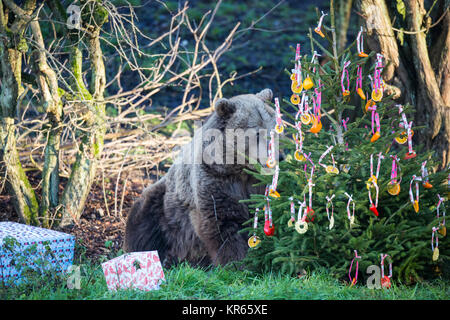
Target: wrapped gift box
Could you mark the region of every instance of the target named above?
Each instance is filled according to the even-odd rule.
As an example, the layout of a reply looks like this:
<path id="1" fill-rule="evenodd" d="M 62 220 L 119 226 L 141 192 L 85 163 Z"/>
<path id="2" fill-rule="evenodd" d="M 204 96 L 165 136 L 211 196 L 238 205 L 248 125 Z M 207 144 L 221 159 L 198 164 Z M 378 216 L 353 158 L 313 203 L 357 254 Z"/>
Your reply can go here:
<path id="1" fill-rule="evenodd" d="M 102 266 L 108 288 L 108 289 L 114 291 L 120 289 L 137 289 L 145 291 L 158 290 L 162 281 L 166 281 L 164 275 L 160 260 L 157 251 L 147 251 L 145 252 L 138 252 L 128 253 L 103 263 Z"/>
<path id="2" fill-rule="evenodd" d="M 13 283 L 17 284 L 25 279 L 21 274 L 25 268 L 30 268 L 35 271 L 50 271 L 58 273 L 64 273 L 72 264 L 74 252 L 75 237 L 68 234 L 47 229 L 11 222 L 0 222 L 0 283 L 8 284 Z"/>

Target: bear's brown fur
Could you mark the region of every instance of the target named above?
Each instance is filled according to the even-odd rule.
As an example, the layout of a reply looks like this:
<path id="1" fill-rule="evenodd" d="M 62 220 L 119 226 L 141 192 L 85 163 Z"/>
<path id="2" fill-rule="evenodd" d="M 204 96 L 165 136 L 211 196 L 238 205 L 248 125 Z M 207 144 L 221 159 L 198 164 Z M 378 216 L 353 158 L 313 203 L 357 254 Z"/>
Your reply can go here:
<path id="1" fill-rule="evenodd" d="M 243 164 L 201 163 L 192 164 L 192 158 L 199 156 L 193 145 L 200 143 L 204 148 L 211 144 L 211 140 L 199 134 L 197 129 L 192 142 L 182 148 L 176 160 L 164 177 L 144 190 L 142 195 L 133 205 L 127 221 L 124 248 L 126 252 L 157 250 L 166 267 L 182 261 L 187 261 L 195 265 L 223 264 L 243 258 L 247 251 L 247 234 L 237 233 L 242 227 L 242 223 L 250 218 L 248 207 L 238 201 L 248 199 L 251 193 L 262 193 L 261 187 L 257 188 L 253 186 L 257 181 L 242 169 L 250 167 L 248 163 Z M 204 123 L 202 127 L 203 132 L 210 129 L 219 130 L 223 132 L 227 129 L 237 129 L 260 128 L 269 131 L 275 126 L 275 111 L 264 102 L 272 100 L 272 90 L 266 89 L 256 94 L 239 95 L 229 99 L 219 99 L 215 106 L 215 110 Z M 226 144 L 231 141 L 222 141 Z"/>

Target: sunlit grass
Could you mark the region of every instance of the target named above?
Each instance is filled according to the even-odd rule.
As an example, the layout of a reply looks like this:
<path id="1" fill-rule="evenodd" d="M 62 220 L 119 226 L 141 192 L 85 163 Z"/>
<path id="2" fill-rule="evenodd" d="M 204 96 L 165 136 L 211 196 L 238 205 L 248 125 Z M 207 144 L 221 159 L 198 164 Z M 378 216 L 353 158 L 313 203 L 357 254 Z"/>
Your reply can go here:
<path id="1" fill-rule="evenodd" d="M 136 299 L 140 300 L 153 299 L 255 299 L 259 300 L 272 299 L 331 299 L 335 300 L 382 299 L 396 300 L 405 299 L 449 299 L 449 281 L 443 280 L 436 280 L 432 282 L 423 282 L 410 287 L 395 282 L 390 289 L 370 289 L 360 284 L 352 288 L 329 275 L 325 270 L 317 271 L 300 278 L 296 278 L 272 273 L 260 275 L 245 271 L 237 271 L 230 268 L 216 268 L 204 269 L 194 268 L 185 264 L 165 271 L 166 281 L 159 290 L 150 292 L 143 292 L 135 290 L 123 290 L 116 292 L 108 291 L 100 264 L 87 264 L 82 267 L 81 289 L 67 289 L 66 280 L 40 279 L 35 283 L 7 289 L 0 289 L 0 298 L 5 299 L 121 299 Z"/>

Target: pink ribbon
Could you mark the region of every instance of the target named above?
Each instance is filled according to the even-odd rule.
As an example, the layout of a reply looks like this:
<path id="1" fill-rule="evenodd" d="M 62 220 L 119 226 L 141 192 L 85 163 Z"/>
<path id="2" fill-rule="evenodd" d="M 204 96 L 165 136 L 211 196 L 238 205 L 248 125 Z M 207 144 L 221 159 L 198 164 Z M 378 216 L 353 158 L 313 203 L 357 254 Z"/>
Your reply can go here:
<path id="1" fill-rule="evenodd" d="M 355 257 L 352 259 L 351 264 L 350 266 L 348 275 L 349 275 L 350 282 L 353 283 L 353 280 L 351 276 L 351 272 L 353 265 L 354 261 L 356 260 L 355 280 L 355 284 L 357 282 L 358 274 L 359 263 L 357 259 L 361 259 L 361 256 L 358 256 L 357 251 L 358 250 L 354 250 Z"/>
<path id="2" fill-rule="evenodd" d="M 380 132 L 380 124 L 379 115 L 377 111 L 376 113 L 377 106 L 375 105 L 373 105 L 369 107 L 368 110 L 372 111 L 372 115 L 371 119 L 372 123 L 372 134 L 375 134 L 375 132 Z M 374 131 L 375 129 L 376 126 L 376 131 Z"/>
<path id="3" fill-rule="evenodd" d="M 344 81 L 345 75 L 347 78 L 347 90 L 349 90 L 350 83 L 348 71 L 346 68 L 350 65 L 350 63 L 352 62 L 349 61 L 345 62 L 343 68 L 341 78 L 341 86 L 343 94 L 345 92 Z"/>
<path id="4" fill-rule="evenodd" d="M 432 227 L 432 232 L 431 245 L 432 251 L 434 251 L 434 247 L 438 248 L 439 243 L 438 242 L 438 238 L 437 234 L 435 238 L 435 232 L 439 229 L 435 227 Z M 435 242 L 435 246 L 434 245 Z"/>
<path id="5" fill-rule="evenodd" d="M 362 90 L 362 69 L 360 65 L 358 63 L 357 68 L 357 74 L 356 85 L 356 89 L 357 91 L 360 87 Z"/>
<path id="6" fill-rule="evenodd" d="M 416 176 L 417 175 L 413 175 L 411 180 L 410 183 L 409 193 L 410 197 L 410 202 L 414 204 L 414 195 L 412 189 L 412 185 L 416 180 L 416 186 L 415 184 L 416 190 L 416 200 L 419 201 L 419 186 L 417 181 L 422 181 L 422 179 L 421 178 Z"/>
<path id="7" fill-rule="evenodd" d="M 437 195 L 439 200 L 437 206 L 437 217 L 439 220 L 440 213 L 439 209 L 441 205 L 444 201 L 444 200 L 443 196 L 442 198 L 439 194 Z M 442 225 L 446 226 L 445 225 L 445 205 L 443 208 L 443 220 Z"/>
<path id="8" fill-rule="evenodd" d="M 397 182 L 398 171 L 400 168 L 398 164 L 399 159 L 398 158 L 396 155 L 390 155 L 391 159 L 392 157 L 392 162 L 391 179 L 391 183 L 399 183 L 401 182 L 401 178 L 400 177 L 400 181 Z"/>

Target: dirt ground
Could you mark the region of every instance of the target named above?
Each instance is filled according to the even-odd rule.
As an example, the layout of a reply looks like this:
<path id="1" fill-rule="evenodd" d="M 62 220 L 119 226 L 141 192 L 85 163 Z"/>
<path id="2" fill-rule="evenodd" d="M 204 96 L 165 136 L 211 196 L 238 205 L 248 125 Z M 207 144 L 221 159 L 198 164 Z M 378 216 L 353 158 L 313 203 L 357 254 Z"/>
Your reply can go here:
<path id="1" fill-rule="evenodd" d="M 127 215 L 134 202 L 142 192 L 144 188 L 157 179 L 156 176 L 149 178 L 142 172 L 130 172 L 127 174 L 122 173 L 117 184 L 117 177 L 110 177 L 109 182 L 106 182 L 104 189 L 101 179 L 94 184 L 88 197 L 85 208 L 79 220 L 73 225 L 59 230 L 76 236 L 77 242 L 86 249 L 85 255 L 90 258 L 97 258 L 101 255 L 104 255 L 111 251 L 119 250 L 122 247 L 126 220 Z M 13 209 L 13 204 L 10 197 L 5 191 L 0 194 L 0 221 L 6 221 L 21 222 L 19 217 Z M 33 186 L 37 186 L 36 191 L 39 195 L 38 176 L 35 174 L 30 176 L 30 181 Z"/>

